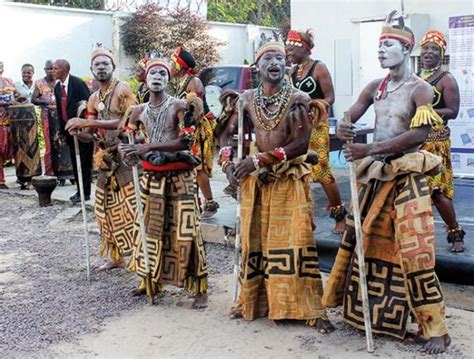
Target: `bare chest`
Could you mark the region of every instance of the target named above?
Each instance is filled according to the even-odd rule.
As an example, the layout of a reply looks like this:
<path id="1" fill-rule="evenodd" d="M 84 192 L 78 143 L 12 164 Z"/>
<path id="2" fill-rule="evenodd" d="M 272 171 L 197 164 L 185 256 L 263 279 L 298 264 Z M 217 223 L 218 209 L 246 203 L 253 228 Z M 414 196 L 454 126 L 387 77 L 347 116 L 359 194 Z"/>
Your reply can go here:
<path id="1" fill-rule="evenodd" d="M 374 132 L 374 141 L 380 141 L 392 138 L 408 130 L 409 130 L 411 120 L 415 113 L 416 107 L 413 95 L 416 83 L 407 83 L 394 91 L 386 93 L 380 100 L 374 100 L 374 106 L 376 117 Z"/>

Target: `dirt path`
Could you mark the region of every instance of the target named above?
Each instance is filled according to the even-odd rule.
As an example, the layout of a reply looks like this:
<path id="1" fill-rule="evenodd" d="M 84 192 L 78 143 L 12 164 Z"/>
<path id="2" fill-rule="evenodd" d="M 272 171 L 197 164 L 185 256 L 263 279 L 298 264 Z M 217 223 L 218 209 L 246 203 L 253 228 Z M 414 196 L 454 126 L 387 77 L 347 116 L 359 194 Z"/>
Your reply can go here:
<path id="1" fill-rule="evenodd" d="M 78 342 L 53 346 L 51 350 L 53 354 L 62 357 L 87 358 L 93 357 L 106 358 L 250 358 L 366 358 L 365 339 L 362 334 L 345 325 L 338 318 L 334 321 L 338 330 L 329 336 L 318 334 L 312 329 L 296 322 L 279 324 L 264 319 L 248 322 L 241 320 L 231 320 L 226 317 L 230 299 L 230 274 L 212 278 L 213 288 L 208 310 L 195 311 L 190 308 L 191 300 L 168 294 L 159 305 L 153 307 L 145 306 L 108 323 L 99 334 L 83 336 Z M 455 338 L 452 346 L 447 354 L 437 357 L 452 358 L 470 358 L 474 355 L 472 340 L 474 313 L 450 308 L 448 311 L 451 335 Z M 388 358 L 410 358 L 422 356 L 417 350 L 419 345 L 408 345 L 398 341 L 379 337 L 375 339 L 376 349 L 375 357 Z M 336 313 L 332 312 L 331 318 L 335 318 Z"/>
<path id="2" fill-rule="evenodd" d="M 366 358 L 365 340 L 362 334 L 343 324 L 335 311 L 329 312 L 338 330 L 329 336 L 318 335 L 314 330 L 298 323 L 276 323 L 262 319 L 250 323 L 242 320 L 229 320 L 226 315 L 230 305 L 230 275 L 232 268 L 232 252 L 221 246 L 208 244 L 207 249 L 210 272 L 210 301 L 208 310 L 196 311 L 190 308 L 191 300 L 185 292 L 169 288 L 158 305 L 151 308 L 145 298 L 133 298 L 128 294 L 137 284 L 136 276 L 127 271 L 95 272 L 104 261 L 98 255 L 100 241 L 92 215 L 89 216 L 92 234 L 91 258 L 93 270 L 90 283 L 85 280 L 84 253 L 81 217 L 78 208 L 59 203 L 47 208 L 39 208 L 35 199 L 0 192 L 0 206 L 2 213 L 0 240 L 0 358 L 150 358 L 242 358 L 246 357 L 279 358 L 341 358 Z M 448 307 L 448 322 L 453 344 L 444 358 L 474 358 L 473 339 L 474 312 Z M 411 358 L 421 356 L 415 346 L 384 338 L 376 338 L 376 357 Z M 472 309 L 471 289 L 455 287 L 448 296 L 455 307 Z M 455 303 L 461 292 L 467 297 L 460 306 Z"/>

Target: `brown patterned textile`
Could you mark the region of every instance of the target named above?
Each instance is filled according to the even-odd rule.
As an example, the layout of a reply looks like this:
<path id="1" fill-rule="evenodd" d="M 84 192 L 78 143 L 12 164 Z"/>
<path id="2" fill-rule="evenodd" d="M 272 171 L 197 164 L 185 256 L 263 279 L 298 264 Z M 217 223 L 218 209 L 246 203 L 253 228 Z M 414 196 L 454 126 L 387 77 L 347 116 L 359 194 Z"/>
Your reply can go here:
<path id="1" fill-rule="evenodd" d="M 326 319 L 325 310 L 321 304 L 322 286 L 317 250 L 312 231 L 312 204 L 309 183 L 310 165 L 304 163 L 303 157 L 273 167 L 271 173 L 265 175 L 265 183 L 255 176 L 248 176 L 242 181 L 241 224 L 242 257 L 240 279 L 241 289 L 236 309 L 240 309 L 245 320 L 252 320 L 261 316 L 267 316 L 271 320 L 288 319 L 305 320 L 312 325 L 318 317 Z"/>
<path id="2" fill-rule="evenodd" d="M 359 199 L 360 205 L 370 311 L 373 332 L 404 339 L 407 328 L 407 323 L 410 313 L 418 324 L 422 335 L 427 338 L 436 337 L 447 334 L 443 297 L 439 281 L 435 273 L 435 249 L 434 224 L 429 187 L 424 173 L 440 163 L 440 159 L 417 172 L 410 171 L 408 167 L 415 168 L 427 163 L 424 155 L 418 156 L 412 154 L 398 158 L 395 168 L 402 168 L 407 171 L 387 181 L 375 179 L 359 184 Z M 343 303 L 343 316 L 345 321 L 359 329 L 364 329 L 364 322 L 359 284 L 359 273 L 357 257 L 355 253 L 354 223 L 352 213 L 347 220 L 348 227 L 341 241 L 336 259 L 324 292 L 323 304 L 330 308 Z M 370 173 L 370 159 L 364 159 L 366 167 Z M 379 165 L 379 161 L 372 160 L 374 166 Z M 420 163 L 413 160 L 416 156 Z M 407 156 L 411 159 L 407 163 Z M 405 159 L 405 166 L 401 166 Z"/>
<path id="3" fill-rule="evenodd" d="M 144 171 L 141 177 L 141 195 L 144 208 L 144 214 L 153 289 L 155 294 L 163 284 L 171 284 L 188 289 L 193 292 L 204 293 L 207 289 L 207 266 L 204 246 L 199 225 L 199 211 L 196 182 L 194 171 L 180 171 L 158 172 Z M 130 269 L 135 271 L 142 279 L 146 277 L 145 267 L 139 223 L 136 221 L 133 232 L 134 240 L 134 251 L 130 265 Z"/>

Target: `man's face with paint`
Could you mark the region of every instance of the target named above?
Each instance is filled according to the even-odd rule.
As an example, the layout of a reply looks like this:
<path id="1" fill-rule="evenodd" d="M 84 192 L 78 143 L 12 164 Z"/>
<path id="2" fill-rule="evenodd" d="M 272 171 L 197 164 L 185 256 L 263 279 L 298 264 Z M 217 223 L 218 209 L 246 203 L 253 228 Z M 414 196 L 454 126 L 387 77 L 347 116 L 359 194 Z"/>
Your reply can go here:
<path id="1" fill-rule="evenodd" d="M 148 89 L 152 92 L 156 93 L 160 93 L 166 90 L 168 85 L 169 77 L 168 72 L 165 67 L 157 65 L 151 68 L 148 72 L 146 76 L 146 81 Z"/>
<path id="2" fill-rule="evenodd" d="M 284 78 L 285 74 L 285 54 L 279 51 L 275 51 L 271 50 L 264 53 L 260 58 L 257 65 L 263 82 L 266 82 L 272 84 L 277 84 L 281 82 Z"/>
<path id="3" fill-rule="evenodd" d="M 101 55 L 94 58 L 91 65 L 91 71 L 98 82 L 107 82 L 111 80 L 113 75 L 114 67 L 112 61 L 109 57 L 104 55 Z"/>
<path id="4" fill-rule="evenodd" d="M 393 39 L 386 38 L 379 42 L 378 57 L 380 63 L 382 68 L 392 68 L 402 63 L 409 51 L 400 41 Z"/>

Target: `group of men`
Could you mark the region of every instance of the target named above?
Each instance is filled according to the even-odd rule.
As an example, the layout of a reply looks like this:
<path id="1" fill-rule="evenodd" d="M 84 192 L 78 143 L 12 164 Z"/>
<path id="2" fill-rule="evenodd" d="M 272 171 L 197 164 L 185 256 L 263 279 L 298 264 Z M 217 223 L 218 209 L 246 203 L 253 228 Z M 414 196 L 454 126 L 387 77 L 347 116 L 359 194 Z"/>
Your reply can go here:
<path id="1" fill-rule="evenodd" d="M 299 319 L 322 333 L 334 331 L 325 309 L 342 304 L 344 320 L 358 329 L 364 327 L 353 216 L 347 217 L 328 163 L 327 111 L 334 98 L 331 79 L 324 65 L 310 59 L 313 40 L 309 32 L 290 31 L 286 45 L 273 41 L 263 44 L 256 53 L 256 63 L 261 79 L 260 86 L 231 99 L 222 96 L 224 111 L 219 120 L 222 126 L 218 140 L 220 147 L 219 162 L 231 185 L 240 187 L 241 209 L 240 237 L 242 242 L 239 297 L 229 316 L 251 320 L 265 315 L 272 320 Z M 146 58 L 138 74 L 143 81 L 136 96 L 127 84 L 114 78 L 114 56 L 103 48 L 93 51 L 90 68 L 99 87 L 88 99 L 85 116 L 79 117 L 62 102 L 75 90 L 76 78 L 68 74 L 69 66 L 64 60 L 55 61 L 53 68 L 59 81 L 55 87 L 56 102 L 69 136 L 78 136 L 84 147 L 98 143 L 95 160 L 100 172 L 97 182 L 95 210 L 102 237 L 101 253 L 111 258 L 101 269 L 126 268 L 125 256 L 131 257 L 128 267 L 141 277 L 142 281 L 135 294 L 157 294 L 166 283 L 183 287 L 195 293 L 194 308 L 207 306 L 207 263 L 200 227 L 199 188 L 205 196 L 204 212 L 215 212 L 218 206 L 213 200 L 209 184 L 216 141 L 213 134 L 216 122 L 207 109 L 202 83 L 195 77 L 193 57 L 180 47 L 173 55 L 171 67 L 163 58 Z M 356 161 L 372 329 L 375 333 L 401 338 L 406 337 L 408 320 L 413 318 L 419 326 L 418 335 L 427 340 L 421 350 L 432 354 L 444 351 L 450 345 L 440 284 L 434 270 L 435 248 L 432 200 L 449 227 L 448 239 L 454 251 L 463 251 L 464 230 L 457 224 L 452 204 L 452 176 L 449 164 L 449 131 L 447 121 L 457 116 L 459 98 L 454 78 L 439 67 L 446 48 L 444 36 L 436 31 L 428 32 L 421 42 L 423 67 L 420 79 L 409 67 L 410 54 L 415 44 L 414 35 L 400 17 L 395 25 L 392 13 L 383 26 L 379 44 L 379 62 L 389 71 L 386 77 L 369 83 L 349 110 L 350 122 L 338 122 L 338 137 L 348 141 L 343 150 L 348 161 Z M 336 231 L 343 233 L 335 264 L 323 291 L 316 244 L 313 236 L 314 224 L 310 180 L 322 183 L 329 198 L 331 215 L 336 221 Z M 353 125 L 373 104 L 376 114 L 373 144 L 350 143 L 356 134 Z M 238 130 L 239 117 L 243 119 L 243 129 L 254 131 L 255 141 L 243 144 L 244 158 L 236 163 L 231 139 Z M 131 167 L 141 167 L 140 194 L 143 205 L 146 248 L 141 233 Z M 174 96 L 168 95 L 168 83 L 172 77 L 178 78 Z M 287 55 L 296 65 L 289 77 L 286 72 Z M 147 275 L 151 277 L 151 288 L 147 288 Z"/>

